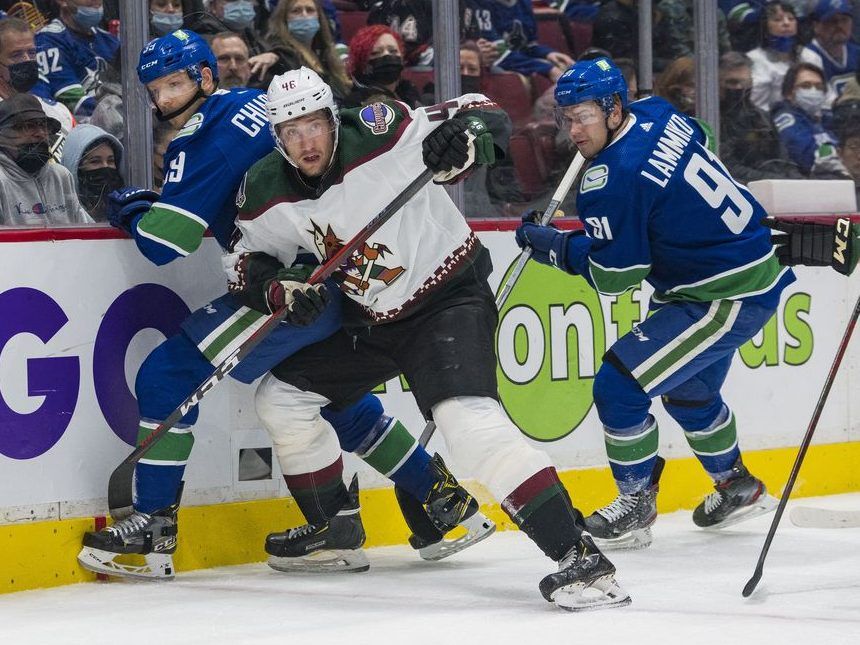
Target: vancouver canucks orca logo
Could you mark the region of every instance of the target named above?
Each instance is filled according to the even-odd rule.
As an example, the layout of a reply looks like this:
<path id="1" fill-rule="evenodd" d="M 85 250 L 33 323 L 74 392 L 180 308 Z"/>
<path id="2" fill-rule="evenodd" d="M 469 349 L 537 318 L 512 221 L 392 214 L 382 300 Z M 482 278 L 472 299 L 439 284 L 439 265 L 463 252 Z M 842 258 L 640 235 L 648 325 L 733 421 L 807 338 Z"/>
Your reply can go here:
<path id="1" fill-rule="evenodd" d="M 394 111 L 388 106 L 383 103 L 374 103 L 365 107 L 360 111 L 359 116 L 363 124 L 370 129 L 374 135 L 380 135 L 388 132 L 389 126 L 394 121 Z"/>
<path id="2" fill-rule="evenodd" d="M 365 243 L 359 250 L 352 255 L 340 269 L 332 275 L 340 284 L 342 290 L 348 294 L 361 296 L 371 285 L 372 280 L 382 281 L 386 285 L 390 285 L 405 272 L 405 268 L 401 266 L 390 268 L 380 263 L 391 251 L 385 244 L 373 244 Z M 331 225 L 327 225 L 325 232 L 315 222 L 311 221 L 312 227 L 308 232 L 313 234 L 315 247 L 325 260 L 329 259 L 343 247 L 343 241 L 332 230 Z"/>

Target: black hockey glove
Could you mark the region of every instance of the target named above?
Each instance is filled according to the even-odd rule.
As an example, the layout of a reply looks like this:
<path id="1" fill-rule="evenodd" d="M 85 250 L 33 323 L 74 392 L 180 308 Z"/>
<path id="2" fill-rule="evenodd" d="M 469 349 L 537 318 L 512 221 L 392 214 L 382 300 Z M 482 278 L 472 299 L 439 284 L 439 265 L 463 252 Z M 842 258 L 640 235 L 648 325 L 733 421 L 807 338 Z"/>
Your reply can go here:
<path id="1" fill-rule="evenodd" d="M 771 240 L 776 249 L 776 254 L 780 264 L 788 266 L 802 265 L 807 266 L 830 266 L 844 275 L 850 274 L 857 262 L 857 252 L 854 247 L 856 238 L 853 232 L 849 218 L 840 218 L 834 223 L 793 222 L 789 220 L 778 220 L 774 218 L 764 218 L 761 224 L 779 233 L 771 235 Z"/>
<path id="2" fill-rule="evenodd" d="M 456 180 L 465 178 L 465 171 L 477 164 L 491 164 L 495 162 L 495 150 L 492 136 L 484 122 L 477 117 L 459 115 L 443 123 L 425 138 L 422 145 L 424 164 L 434 172 L 434 182 L 439 183 L 452 183 Z"/>
<path id="3" fill-rule="evenodd" d="M 315 322 L 324 311 L 330 300 L 330 296 L 324 284 L 311 285 L 307 283 L 273 279 L 267 283 L 265 292 L 268 306 L 273 313 L 285 306 L 289 308 L 285 320 L 289 323 L 296 326 L 307 326 Z"/>

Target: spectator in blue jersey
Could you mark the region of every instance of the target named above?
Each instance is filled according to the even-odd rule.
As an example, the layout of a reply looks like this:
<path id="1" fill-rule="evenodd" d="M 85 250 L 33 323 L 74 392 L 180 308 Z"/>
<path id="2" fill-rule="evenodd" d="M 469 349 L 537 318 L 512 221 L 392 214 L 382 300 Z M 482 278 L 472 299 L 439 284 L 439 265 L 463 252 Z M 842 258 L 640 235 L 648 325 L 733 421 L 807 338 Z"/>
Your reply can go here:
<path id="1" fill-rule="evenodd" d="M 515 236 L 519 246 L 532 248 L 532 259 L 579 277 L 603 295 L 618 296 L 646 281 L 654 288 L 648 315 L 610 347 L 593 381 L 594 402 L 603 427 L 609 462 L 619 493 L 614 501 L 585 519 L 589 532 L 609 547 L 643 548 L 652 542 L 650 527 L 657 518 L 656 498 L 662 466 L 656 418 L 649 412 L 652 399 L 660 397 L 666 411 L 681 426 L 689 446 L 714 483 L 714 491 L 692 512 L 695 525 L 705 528 L 723 527 L 773 509 L 777 501 L 767 495 L 765 485 L 744 466 L 738 444 L 735 416 L 720 394 L 736 349 L 760 331 L 776 311 L 782 290 L 795 279 L 791 270 L 780 266 L 772 250 L 769 231 L 759 221 L 767 215 L 749 191 L 736 182 L 707 146 L 707 135 L 700 125 L 657 96 L 629 103 L 623 74 L 607 59 L 578 62 L 567 71 L 555 87 L 560 114 L 578 150 L 588 162 L 577 194 L 577 212 L 585 230 L 564 232 L 534 223 L 535 212 L 527 213 Z"/>
<path id="2" fill-rule="evenodd" d="M 368 10 L 367 25 L 386 25 L 399 34 L 404 44 L 404 59 L 406 66 L 430 66 L 433 62 L 433 49 L 432 42 L 433 34 L 432 5 L 431 0 L 362 0 Z"/>
<path id="3" fill-rule="evenodd" d="M 216 56 L 200 35 L 183 29 L 149 42 L 141 52 L 137 72 L 152 101 L 158 119 L 179 129 L 164 153 L 164 184 L 160 195 L 150 190 L 131 187 L 109 195 L 108 221 L 133 237 L 141 254 L 154 263 L 162 266 L 197 251 L 208 229 L 225 251 L 234 237 L 237 196 L 245 173 L 255 162 L 273 151 L 274 143 L 266 114 L 266 94 L 246 88 L 215 92 L 218 81 Z M 79 562 L 88 569 L 106 574 L 158 578 L 173 578 L 172 554 L 176 547 L 176 520 L 182 477 L 195 439 L 191 431 L 199 412 L 193 406 L 136 468 L 133 513 L 114 527 L 86 534 Z M 145 439 L 270 317 L 243 305 L 228 293 L 192 313 L 177 332 L 151 352 L 139 369 L 134 387 L 139 409 L 138 441 Z M 441 558 L 489 534 L 494 526 L 487 520 L 481 535 L 452 543 L 431 525 L 421 503 L 436 479 L 430 457 L 401 423 L 384 414 L 380 401 L 368 394 L 356 403 L 325 415 L 348 450 L 362 449 L 364 456 L 376 454 L 375 449 L 385 437 L 385 464 L 375 464 L 405 491 L 401 504 L 425 524 L 415 526 L 415 549 L 430 549 Z M 314 268 L 305 266 L 275 271 L 265 292 L 288 308 L 284 324 L 279 324 L 229 374 L 238 381 L 249 384 L 301 348 L 331 335 L 341 326 L 340 301 L 322 285 L 301 284 L 290 279 Z M 357 492 L 351 494 L 342 483 L 334 496 L 349 512 L 349 526 L 361 525 L 357 512 Z M 124 552 L 145 555 L 146 565 L 119 568 L 113 559 Z M 278 261 L 244 256 L 238 266 L 227 266 L 232 275 L 248 263 L 269 268 Z M 305 555 L 332 548 L 323 541 L 309 548 Z M 352 549 L 360 552 L 364 529 Z M 475 507 L 474 520 L 485 520 Z M 457 493 L 469 494 L 457 485 Z M 319 522 L 315 529 L 328 529 Z"/>
<path id="4" fill-rule="evenodd" d="M 99 75 L 109 63 L 117 58 L 119 51 L 119 39 L 99 27 L 103 14 L 102 0 L 57 0 L 60 16 L 36 33 L 40 79 L 33 89 L 33 93 L 44 98 L 57 100 L 67 106 L 77 119 L 86 119 L 91 115 L 96 105 L 95 90 L 99 82 Z"/>
<path id="5" fill-rule="evenodd" d="M 758 23 L 760 38 L 758 46 L 747 53 L 752 63 L 752 80 L 751 101 L 762 111 L 769 112 L 772 106 L 782 99 L 782 81 L 790 65 L 796 61 L 798 50 L 798 22 L 793 6 L 787 2 L 771 2 L 766 5 Z"/>
<path id="6" fill-rule="evenodd" d="M 479 45 L 489 44 L 495 51 L 495 56 L 491 56 L 494 69 L 520 73 L 526 75 L 541 74 L 555 81 L 573 60 L 567 53 L 556 51 L 537 42 L 537 29 L 531 0 L 465 0 L 465 10 L 463 28 L 466 37 L 477 41 Z"/>
<path id="7" fill-rule="evenodd" d="M 62 163 L 71 173 L 75 190 L 82 206 L 96 222 L 104 222 L 107 218 L 108 195 L 125 185 L 120 169 L 124 148 L 118 139 L 104 130 L 91 124 L 82 124 L 73 129 L 65 141 L 63 150 Z"/>
<path id="8" fill-rule="evenodd" d="M 822 69 L 827 86 L 827 107 L 842 93 L 845 84 L 860 68 L 860 45 L 851 41 L 853 26 L 853 5 L 851 0 L 819 0 L 811 14 L 815 38 L 800 51 L 799 60 L 810 63 Z"/>
<path id="9" fill-rule="evenodd" d="M 782 91 L 783 100 L 775 105 L 772 111 L 772 119 L 790 160 L 794 162 L 806 176 L 821 177 L 840 177 L 846 174 L 836 148 L 837 140 L 830 128 L 830 113 L 825 110 L 826 82 L 821 69 L 809 63 L 799 62 L 789 68 L 784 78 Z"/>

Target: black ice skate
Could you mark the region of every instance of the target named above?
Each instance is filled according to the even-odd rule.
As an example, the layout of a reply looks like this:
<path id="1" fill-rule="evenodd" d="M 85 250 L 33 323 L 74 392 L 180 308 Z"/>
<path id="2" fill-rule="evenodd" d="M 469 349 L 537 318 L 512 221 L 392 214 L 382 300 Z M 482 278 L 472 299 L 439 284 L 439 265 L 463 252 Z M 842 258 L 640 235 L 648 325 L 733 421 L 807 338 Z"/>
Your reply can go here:
<path id="1" fill-rule="evenodd" d="M 589 534 L 584 531 L 579 542 L 559 563 L 559 571 L 543 578 L 538 586 L 545 599 L 568 611 L 581 611 L 625 606 L 631 603 L 631 598 L 617 582 L 614 577 L 615 567 L 600 551 Z"/>
<path id="2" fill-rule="evenodd" d="M 659 481 L 665 462 L 659 455 L 654 466 L 650 486 L 634 494 L 620 494 L 611 504 L 596 511 L 585 519 L 586 526 L 597 544 L 604 550 L 641 549 L 650 545 L 652 541 L 651 526 L 657 519 L 656 498 L 659 487 Z"/>
<path id="3" fill-rule="evenodd" d="M 269 534 L 266 539 L 265 550 L 269 554 L 268 565 L 274 569 L 285 572 L 360 572 L 369 570 L 369 562 L 361 547 L 365 541 L 365 534 L 360 515 L 357 474 L 349 486 L 349 499 L 342 509 L 326 523 L 315 525 L 307 524 L 282 532 Z"/>
<path id="4" fill-rule="evenodd" d="M 436 480 L 420 513 L 408 513 L 401 501 L 401 508 L 413 533 L 409 539 L 410 545 L 418 551 L 422 559 L 433 561 L 440 560 L 465 549 L 490 536 L 495 530 L 495 524 L 480 512 L 478 502 L 466 489 L 459 485 L 456 479 L 450 472 L 442 459 L 437 452 L 430 461 Z M 465 533 L 455 538 L 446 538 L 445 535 L 458 527 L 465 529 Z"/>
<path id="5" fill-rule="evenodd" d="M 165 509 L 149 514 L 136 511 L 131 515 L 99 531 L 85 532 L 82 549 L 78 556 L 79 563 L 87 570 L 112 576 L 147 579 L 166 580 L 172 579 L 175 573 L 172 557 L 177 545 L 177 513 L 179 502 Z"/>
<path id="6" fill-rule="evenodd" d="M 715 492 L 710 494 L 693 512 L 693 521 L 699 527 L 713 529 L 721 529 L 769 512 L 776 508 L 778 501 L 768 494 L 763 482 L 749 473 L 739 457 L 732 469 L 733 473 L 730 477 L 715 484 Z"/>

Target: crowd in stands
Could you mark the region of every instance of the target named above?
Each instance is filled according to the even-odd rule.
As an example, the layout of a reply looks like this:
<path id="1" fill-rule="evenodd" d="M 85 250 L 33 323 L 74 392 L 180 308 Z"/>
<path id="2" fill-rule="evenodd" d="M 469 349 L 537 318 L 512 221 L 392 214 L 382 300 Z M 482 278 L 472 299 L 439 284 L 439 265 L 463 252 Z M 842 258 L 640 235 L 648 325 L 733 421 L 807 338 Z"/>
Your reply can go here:
<path id="1" fill-rule="evenodd" d="M 509 133 L 507 155 L 495 167 L 477 172 L 466 182 L 467 215 L 485 217 L 514 214 L 545 201 L 576 152 L 566 133 L 556 125 L 553 84 L 575 58 L 610 56 L 624 72 L 632 99 L 657 93 L 689 116 L 696 116 L 693 0 L 653 0 L 653 89 L 637 85 L 638 9 L 637 0 L 459 0 L 461 28 L 460 71 L 463 92 L 483 92 L 502 106 L 500 129 Z M 122 73 L 119 35 L 119 0 L 2 0 L 0 12 L 0 225 L 15 226 L 79 224 L 105 221 L 105 195 L 126 183 L 122 176 L 123 138 Z M 853 179 L 860 190 L 860 2 L 853 0 L 719 0 L 718 22 L 720 123 L 720 157 L 740 182 L 784 178 Z M 354 107 L 382 100 L 399 100 L 413 107 L 435 104 L 433 78 L 434 54 L 432 0 L 148 0 L 150 38 L 184 28 L 201 33 L 210 43 L 217 60 L 221 88 L 245 87 L 266 88 L 273 76 L 303 65 L 317 72 L 329 83 L 342 107 Z M 161 185 L 160 160 L 174 134 L 167 123 L 156 122 L 153 133 L 155 189 Z"/>

